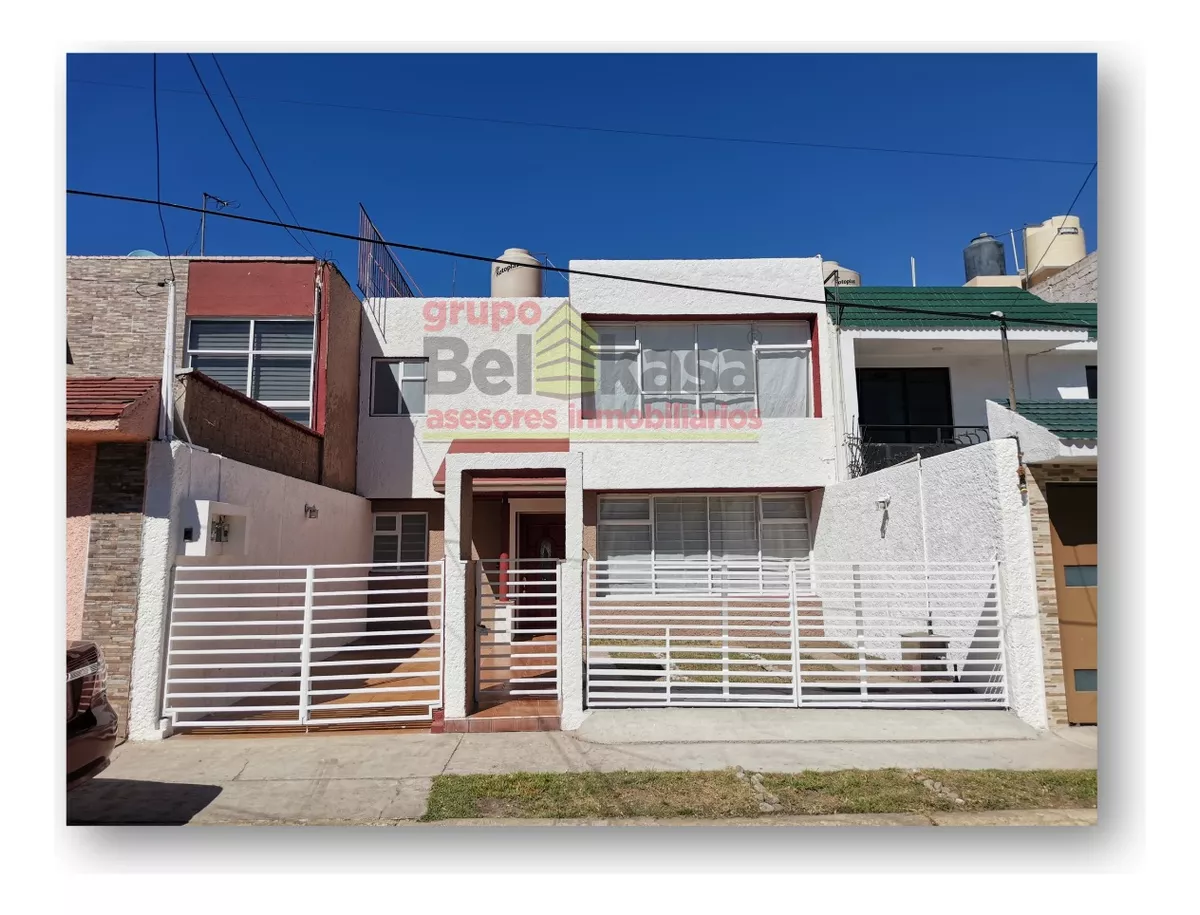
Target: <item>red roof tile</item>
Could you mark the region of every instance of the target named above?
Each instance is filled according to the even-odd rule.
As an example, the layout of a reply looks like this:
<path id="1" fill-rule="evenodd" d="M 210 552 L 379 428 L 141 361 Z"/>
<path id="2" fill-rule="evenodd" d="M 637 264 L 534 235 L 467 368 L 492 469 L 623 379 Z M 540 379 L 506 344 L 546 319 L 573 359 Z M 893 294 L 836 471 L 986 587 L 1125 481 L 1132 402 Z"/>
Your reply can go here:
<path id="1" fill-rule="evenodd" d="M 126 409 L 152 392 L 157 392 L 160 381 L 158 377 L 101 377 L 69 376 L 66 382 L 66 419 L 71 420 L 108 420 L 119 419 Z"/>

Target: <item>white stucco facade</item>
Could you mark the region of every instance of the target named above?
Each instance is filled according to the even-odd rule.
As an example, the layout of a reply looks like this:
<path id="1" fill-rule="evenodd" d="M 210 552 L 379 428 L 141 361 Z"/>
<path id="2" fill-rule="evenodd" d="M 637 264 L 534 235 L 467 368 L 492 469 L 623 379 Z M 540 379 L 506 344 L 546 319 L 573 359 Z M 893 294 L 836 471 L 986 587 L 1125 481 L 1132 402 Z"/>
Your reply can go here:
<path id="1" fill-rule="evenodd" d="M 923 562 L 927 555 L 929 562 L 1001 562 L 1000 585 L 1011 708 L 1023 720 L 1037 728 L 1046 728 L 1041 645 L 1035 585 L 1033 548 L 1028 511 L 1020 485 L 1016 443 L 1000 439 L 920 462 L 913 461 L 825 488 L 814 538 L 813 555 L 814 562 Z M 886 521 L 876 502 L 887 497 Z"/>
<path id="2" fill-rule="evenodd" d="M 142 559 L 131 683 L 130 738 L 136 740 L 157 739 L 165 735 L 160 726 L 164 656 L 169 615 L 171 571 L 175 565 L 291 565 L 369 562 L 371 557 L 371 511 L 369 501 L 361 497 L 237 462 L 178 441 L 150 443 L 142 549 Z M 207 501 L 223 503 L 244 512 L 246 523 L 245 551 L 238 554 L 207 558 L 184 556 L 184 530 L 198 523 L 198 504 Z M 317 518 L 305 516 L 305 505 L 317 506 Z"/>
<path id="3" fill-rule="evenodd" d="M 544 298 L 523 301 L 396 299 L 364 310 L 360 373 L 361 391 L 371 392 L 374 359 L 431 357 L 425 416 L 374 416 L 369 394 L 360 398 L 358 492 L 369 498 L 436 498 L 433 479 L 456 433 L 443 420 L 448 411 L 457 411 L 458 435 L 468 436 L 460 421 L 465 410 L 476 414 L 470 434 L 570 438 L 570 451 L 582 454 L 587 489 L 747 488 L 818 487 L 835 479 L 836 435 L 829 394 L 833 380 L 825 349 L 833 334 L 824 309 L 818 258 L 702 261 L 573 261 L 572 269 L 813 299 L 813 304 L 690 291 L 573 275 L 569 304 L 588 321 L 621 320 L 804 320 L 814 326 L 808 417 L 761 418 L 761 427 L 732 436 L 719 431 L 626 429 L 622 435 L 597 436 L 572 425 L 571 409 L 579 407 L 578 391 L 565 398 L 538 395 L 533 375 L 533 339 L 539 326 L 568 304 L 568 299 Z M 433 364 L 454 349 L 466 354 L 465 364 L 476 369 L 462 391 L 436 393 Z M 480 411 L 505 415 L 505 428 L 479 428 Z M 528 428 L 529 413 L 541 413 L 535 428 Z M 513 319 L 502 324 L 492 318 L 511 314 Z M 520 426 L 513 423 L 512 414 L 523 414 Z"/>

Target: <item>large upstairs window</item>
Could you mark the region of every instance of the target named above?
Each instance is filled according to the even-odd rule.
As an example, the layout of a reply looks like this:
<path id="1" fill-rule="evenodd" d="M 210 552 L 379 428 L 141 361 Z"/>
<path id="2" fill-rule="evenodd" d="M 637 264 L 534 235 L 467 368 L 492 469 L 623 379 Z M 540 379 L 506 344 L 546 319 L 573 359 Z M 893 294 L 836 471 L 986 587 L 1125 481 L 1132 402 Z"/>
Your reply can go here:
<path id="1" fill-rule="evenodd" d="M 585 416 L 610 411 L 673 415 L 733 411 L 755 412 L 765 418 L 810 416 L 811 333 L 808 321 L 734 322 L 698 322 L 654 321 L 629 324 L 592 324 L 599 340 L 592 350 L 595 360 L 596 393 L 584 400 Z"/>
<path id="2" fill-rule="evenodd" d="M 303 425 L 311 425 L 314 337 L 312 320 L 276 319 L 205 319 L 191 319 L 188 326 L 187 365 Z"/>

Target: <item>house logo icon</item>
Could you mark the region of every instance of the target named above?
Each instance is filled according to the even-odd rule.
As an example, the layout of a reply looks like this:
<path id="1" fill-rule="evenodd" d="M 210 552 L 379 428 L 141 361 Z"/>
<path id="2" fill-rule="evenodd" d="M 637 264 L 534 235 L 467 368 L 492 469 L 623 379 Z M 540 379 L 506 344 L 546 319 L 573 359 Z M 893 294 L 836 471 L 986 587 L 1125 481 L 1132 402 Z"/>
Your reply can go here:
<path id="1" fill-rule="evenodd" d="M 598 342 L 598 336 L 567 300 L 537 327 L 534 336 L 534 382 L 536 395 L 564 400 L 594 393 L 596 384 L 594 347 Z"/>

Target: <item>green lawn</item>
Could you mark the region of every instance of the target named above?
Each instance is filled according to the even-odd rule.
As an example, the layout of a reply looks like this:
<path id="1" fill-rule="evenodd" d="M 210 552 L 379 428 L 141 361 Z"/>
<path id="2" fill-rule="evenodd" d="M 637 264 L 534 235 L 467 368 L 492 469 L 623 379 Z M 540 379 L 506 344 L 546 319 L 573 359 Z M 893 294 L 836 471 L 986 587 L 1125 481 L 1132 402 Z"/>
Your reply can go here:
<path id="1" fill-rule="evenodd" d="M 742 779 L 731 769 L 711 772 L 519 773 L 501 775 L 439 776 L 434 781 L 424 820 L 491 817 L 506 818 L 560 818 L 687 817 L 712 819 L 786 814 L 897 813 L 1046 808 L 1095 808 L 1097 796 L 1096 770 L 928 770 L 886 769 L 763 775 L 763 793 L 777 799 L 778 811 L 760 813 L 763 797 L 753 788 L 749 772 Z M 925 786 L 926 780 L 943 785 L 940 791 Z"/>

